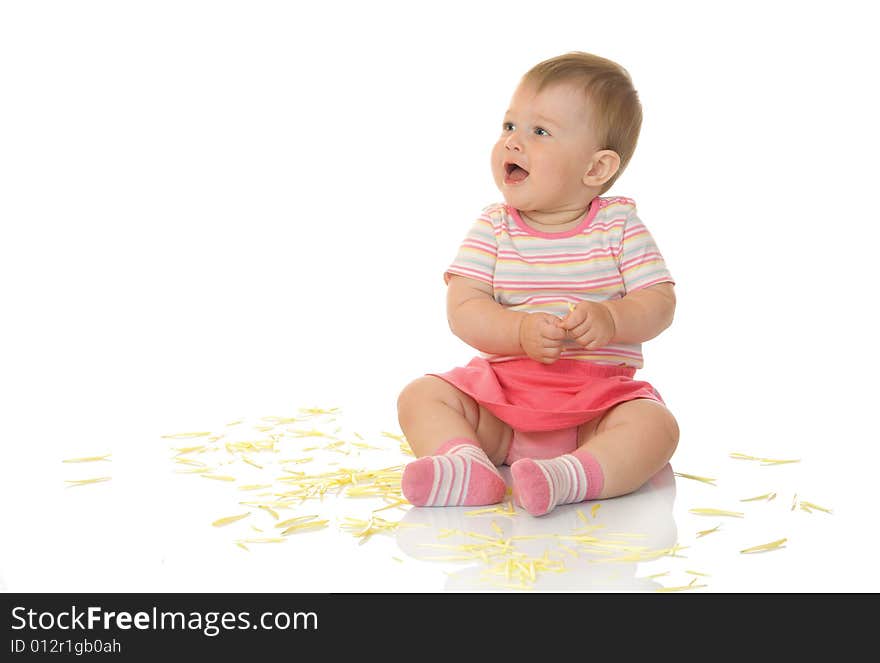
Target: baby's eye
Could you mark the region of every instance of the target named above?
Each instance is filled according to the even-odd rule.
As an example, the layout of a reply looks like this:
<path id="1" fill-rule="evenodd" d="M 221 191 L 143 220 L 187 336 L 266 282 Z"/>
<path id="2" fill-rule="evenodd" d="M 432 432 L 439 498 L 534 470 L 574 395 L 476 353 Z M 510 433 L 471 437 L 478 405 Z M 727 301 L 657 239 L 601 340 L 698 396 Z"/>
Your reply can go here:
<path id="1" fill-rule="evenodd" d="M 535 134 L 541 136 L 548 136 L 551 134 L 544 129 L 540 127 L 536 127 L 534 131 Z"/>
<path id="2" fill-rule="evenodd" d="M 511 122 L 504 122 L 502 126 L 503 127 L 503 131 L 513 131 L 514 129 L 514 124 Z"/>

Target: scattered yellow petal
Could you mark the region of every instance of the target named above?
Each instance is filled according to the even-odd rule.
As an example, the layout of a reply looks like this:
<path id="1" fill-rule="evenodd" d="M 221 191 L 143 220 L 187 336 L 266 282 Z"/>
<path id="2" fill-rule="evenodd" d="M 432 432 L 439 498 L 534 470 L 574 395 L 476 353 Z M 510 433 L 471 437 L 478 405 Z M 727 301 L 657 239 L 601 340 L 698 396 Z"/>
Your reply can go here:
<path id="1" fill-rule="evenodd" d="M 250 511 L 242 514 L 231 516 L 221 518 L 212 522 L 212 526 L 217 527 L 221 527 L 237 521 L 242 519 L 250 515 Z"/>
<path id="2" fill-rule="evenodd" d="M 472 516 L 490 514 L 495 514 L 508 516 L 513 515 L 517 515 L 512 502 L 506 502 L 504 506 L 494 506 L 482 509 L 468 511 L 463 514 L 466 516 Z"/>
<path id="3" fill-rule="evenodd" d="M 266 417 L 262 417 L 262 421 L 268 421 L 273 423 L 276 425 L 280 425 L 293 423 L 299 420 L 294 417 L 287 417 L 269 416 Z"/>
<path id="4" fill-rule="evenodd" d="M 263 469 L 263 466 L 258 464 L 252 460 L 243 455 L 241 457 L 244 462 L 250 465 L 259 469 Z"/>
<path id="5" fill-rule="evenodd" d="M 653 579 L 669 575 L 670 571 L 664 571 L 666 572 L 662 572 L 646 576 L 645 575 L 645 579 Z"/>
<path id="6" fill-rule="evenodd" d="M 800 462 L 800 459 L 774 459 L 757 457 L 736 452 L 729 453 L 729 457 L 736 459 L 743 460 L 759 461 L 763 465 L 774 465 Z"/>
<path id="7" fill-rule="evenodd" d="M 179 457 L 175 457 L 174 462 L 176 463 L 188 465 L 196 467 L 208 467 L 206 463 L 192 459 Z"/>
<path id="8" fill-rule="evenodd" d="M 348 530 L 355 536 L 361 539 L 360 544 L 365 543 L 374 533 L 388 533 L 402 527 L 427 526 L 424 524 L 409 524 L 398 521 L 388 521 L 377 516 L 372 516 L 368 521 L 354 518 L 346 517 L 341 525 L 342 529 Z M 441 530 L 440 537 L 445 530 Z M 450 534 L 455 530 L 449 530 Z"/>
<path id="9" fill-rule="evenodd" d="M 311 462 L 314 460 L 314 457 L 303 457 L 305 458 L 291 459 L 287 459 L 280 461 L 281 464 L 292 463 L 297 464 L 301 464 Z"/>
<path id="10" fill-rule="evenodd" d="M 768 501 L 774 498 L 776 493 L 767 493 L 762 495 L 749 498 L 742 499 L 739 501 L 744 502 L 764 500 Z"/>
<path id="11" fill-rule="evenodd" d="M 247 485 L 243 485 L 238 487 L 239 490 L 249 491 L 254 490 L 267 488 L 271 488 L 272 484 L 249 484 Z"/>
<path id="12" fill-rule="evenodd" d="M 211 435 L 211 432 L 183 432 L 185 433 L 179 433 L 160 436 L 163 438 L 170 439 L 183 439 L 199 437 L 207 436 Z"/>
<path id="13" fill-rule="evenodd" d="M 686 570 L 685 573 L 697 576 L 710 576 L 710 574 L 703 573 L 691 570 Z"/>
<path id="14" fill-rule="evenodd" d="M 777 549 L 784 546 L 784 544 L 787 540 L 787 538 L 783 538 L 769 543 L 759 545 L 741 550 L 740 553 L 751 553 L 762 552 Z"/>
<path id="15" fill-rule="evenodd" d="M 263 538 L 252 538 L 242 539 L 236 542 L 241 544 L 254 543 L 279 543 L 287 541 L 285 538 L 267 537 Z"/>
<path id="16" fill-rule="evenodd" d="M 800 503 L 802 507 L 806 507 L 807 508 L 822 511 L 831 514 L 833 510 L 831 510 L 808 501 L 801 501 Z"/>
<path id="17" fill-rule="evenodd" d="M 337 414 L 341 412 L 340 408 L 336 407 L 330 409 L 314 408 L 299 408 L 299 412 L 312 415 Z"/>
<path id="18" fill-rule="evenodd" d="M 723 516 L 743 518 L 744 514 L 740 512 L 729 511 L 711 508 L 694 508 L 689 510 L 690 512 L 697 515 Z"/>
<path id="19" fill-rule="evenodd" d="M 284 521 L 280 522 L 275 525 L 276 528 L 285 528 L 297 523 L 305 522 L 317 519 L 319 517 L 316 515 L 306 515 L 304 516 L 300 516 L 288 519 Z"/>
<path id="20" fill-rule="evenodd" d="M 224 475 L 202 474 L 201 477 L 203 478 L 216 480 L 221 481 L 235 481 L 234 477 Z"/>
<path id="21" fill-rule="evenodd" d="M 601 505 L 600 503 L 596 503 L 598 504 L 593 505 L 590 512 L 591 517 L 595 518 L 599 509 L 600 509 Z"/>
<path id="22" fill-rule="evenodd" d="M 761 460 L 760 458 L 736 452 L 729 453 L 729 458 L 744 460 Z"/>
<path id="23" fill-rule="evenodd" d="M 398 507 L 402 507 L 410 503 L 404 498 L 400 498 L 383 507 L 380 507 L 372 510 L 373 513 Z"/>
<path id="24" fill-rule="evenodd" d="M 179 456 L 188 453 L 194 453 L 206 451 L 206 447 L 203 445 L 195 445 L 197 446 L 181 447 L 175 447 L 173 450 L 177 452 L 176 456 Z"/>
<path id="25" fill-rule="evenodd" d="M 68 483 L 72 485 L 67 487 L 70 487 L 91 484 L 108 481 L 111 480 L 111 477 L 99 477 L 97 478 L 84 479 L 76 480 L 66 480 L 67 484 Z"/>
<path id="26" fill-rule="evenodd" d="M 468 511 L 464 513 L 465 516 L 469 516 L 482 515 L 490 513 L 498 513 L 498 507 L 492 507 L 475 510 Z"/>
<path id="27" fill-rule="evenodd" d="M 319 529 L 327 526 L 328 520 L 324 519 L 325 520 L 316 520 L 292 525 L 283 531 L 282 535 L 286 536 L 292 534 L 292 533 L 309 529 Z"/>
<path id="28" fill-rule="evenodd" d="M 711 485 L 715 486 L 716 479 L 699 476 L 685 473 L 677 472 L 672 473 L 676 476 L 684 478 L 702 482 Z"/>
<path id="29" fill-rule="evenodd" d="M 110 453 L 99 456 L 81 457 L 62 460 L 63 463 L 79 463 L 86 462 L 105 461 L 109 461 L 111 454 Z"/>
<path id="30" fill-rule="evenodd" d="M 714 528 L 697 532 L 697 538 L 701 538 L 701 537 L 715 532 L 719 530 L 720 526 L 721 525 L 718 525 L 714 527 Z"/>

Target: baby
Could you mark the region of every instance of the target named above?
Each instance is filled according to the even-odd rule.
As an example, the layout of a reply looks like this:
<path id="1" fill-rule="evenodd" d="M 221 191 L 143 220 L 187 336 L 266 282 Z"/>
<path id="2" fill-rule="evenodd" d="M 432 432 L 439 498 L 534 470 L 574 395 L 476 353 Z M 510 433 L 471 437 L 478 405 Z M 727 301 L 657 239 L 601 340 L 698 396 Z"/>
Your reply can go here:
<path id="1" fill-rule="evenodd" d="M 404 467 L 402 494 L 415 506 L 491 505 L 502 500 L 507 486 L 496 466 L 509 464 L 516 502 L 533 516 L 549 513 L 556 505 L 619 496 L 636 490 L 666 465 L 678 444 L 678 425 L 654 387 L 633 377 L 643 364 L 641 344 L 657 336 L 672 323 L 675 306 L 674 282 L 651 235 L 638 217 L 633 199 L 602 196 L 625 169 L 634 151 L 641 125 L 641 106 L 629 74 L 619 64 L 587 53 L 573 52 L 541 62 L 525 74 L 514 92 L 491 156 L 492 174 L 505 202 L 487 206 L 468 232 L 447 272 L 447 316 L 452 332 L 481 353 L 466 365 L 444 373 L 430 373 L 405 386 L 398 399 L 399 423 L 417 459 Z"/>

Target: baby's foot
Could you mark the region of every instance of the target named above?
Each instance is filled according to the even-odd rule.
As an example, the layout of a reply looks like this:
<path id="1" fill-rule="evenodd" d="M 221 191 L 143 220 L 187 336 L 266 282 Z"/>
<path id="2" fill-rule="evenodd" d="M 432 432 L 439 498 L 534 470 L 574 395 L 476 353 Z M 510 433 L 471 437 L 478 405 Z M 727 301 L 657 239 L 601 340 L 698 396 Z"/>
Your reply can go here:
<path id="1" fill-rule="evenodd" d="M 537 516 L 547 514 L 560 504 L 576 503 L 597 497 L 602 488 L 602 477 L 601 470 L 592 455 L 586 464 L 578 455 L 565 454 L 553 459 L 541 460 L 526 458 L 515 461 L 511 467 L 516 502 L 532 515 Z"/>
<path id="2" fill-rule="evenodd" d="M 424 457 L 410 463 L 404 469 L 401 485 L 404 497 L 415 506 L 468 506 L 501 503 L 505 493 L 506 485 L 503 478 L 482 449 L 472 441 L 459 437 L 440 446 L 435 455 Z"/>

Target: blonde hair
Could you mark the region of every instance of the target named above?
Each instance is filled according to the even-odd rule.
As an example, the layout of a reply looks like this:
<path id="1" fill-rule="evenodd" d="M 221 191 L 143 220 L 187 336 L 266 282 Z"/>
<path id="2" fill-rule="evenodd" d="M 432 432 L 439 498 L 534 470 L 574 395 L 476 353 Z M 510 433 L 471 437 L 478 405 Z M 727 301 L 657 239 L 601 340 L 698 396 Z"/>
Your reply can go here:
<path id="1" fill-rule="evenodd" d="M 539 92 L 550 85 L 564 82 L 582 86 L 593 113 L 594 121 L 593 129 L 596 133 L 601 149 L 614 150 L 620 157 L 620 166 L 617 172 L 600 190 L 600 194 L 606 192 L 624 171 L 634 153 L 640 131 L 642 119 L 641 104 L 629 73 L 620 65 L 610 60 L 589 53 L 574 51 L 543 61 L 531 68 L 522 78 L 522 82 L 536 87 Z"/>

